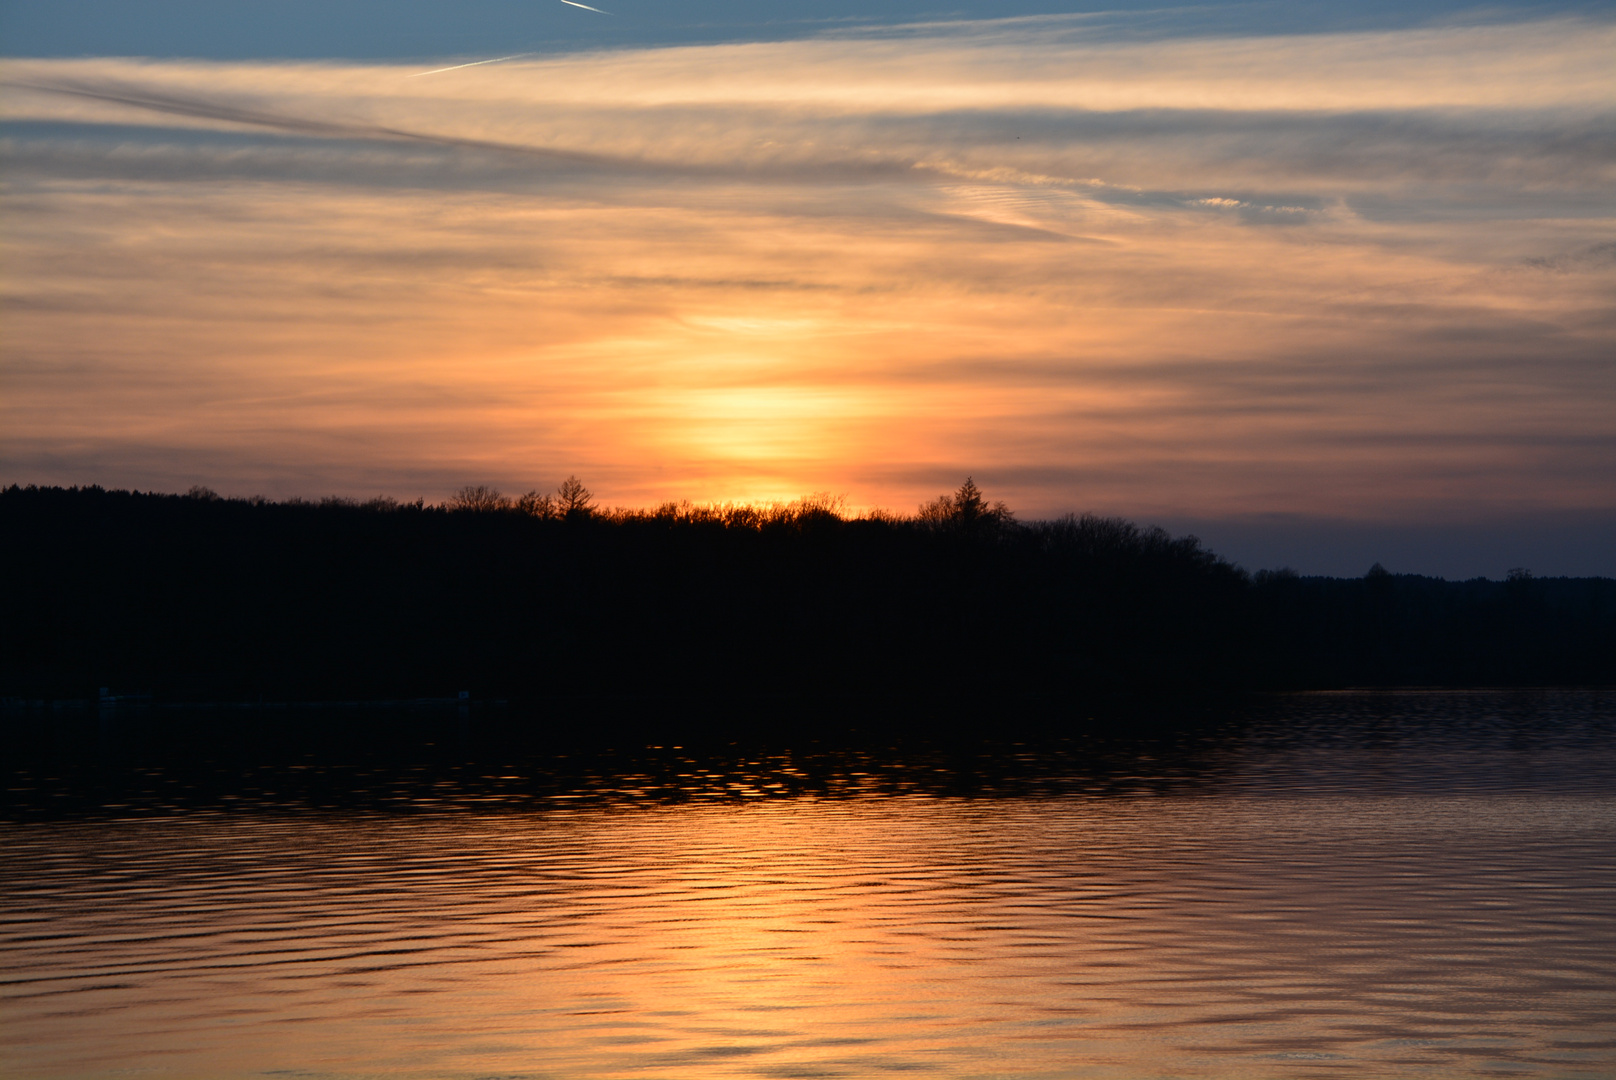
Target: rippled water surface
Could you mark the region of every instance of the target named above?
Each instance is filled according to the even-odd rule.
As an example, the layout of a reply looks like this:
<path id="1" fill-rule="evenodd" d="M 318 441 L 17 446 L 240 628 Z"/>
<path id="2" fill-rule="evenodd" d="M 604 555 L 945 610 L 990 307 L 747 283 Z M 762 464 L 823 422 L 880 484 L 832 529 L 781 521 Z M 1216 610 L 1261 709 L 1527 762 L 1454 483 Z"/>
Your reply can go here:
<path id="1" fill-rule="evenodd" d="M 227 754 L 166 769 L 141 753 L 99 759 L 91 786 L 52 757 L 11 774 L 14 808 L 72 802 L 72 812 L 16 813 L 0 830 L 5 886 L 0 898 L 0 1072 L 13 1077 L 979 1077 L 1616 1076 L 1616 710 L 1599 695 L 1299 697 L 1181 733 L 991 744 L 693 748 L 657 745 L 566 753 L 462 751 L 426 760 L 281 762 L 260 769 Z"/>

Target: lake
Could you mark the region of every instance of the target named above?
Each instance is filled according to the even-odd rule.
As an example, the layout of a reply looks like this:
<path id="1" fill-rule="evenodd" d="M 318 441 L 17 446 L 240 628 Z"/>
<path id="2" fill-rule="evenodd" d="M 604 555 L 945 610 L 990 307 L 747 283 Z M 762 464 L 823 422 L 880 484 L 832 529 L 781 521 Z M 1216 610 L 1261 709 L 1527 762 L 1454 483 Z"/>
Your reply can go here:
<path id="1" fill-rule="evenodd" d="M 1572 692 L 1305 694 L 1218 707 L 1176 723 L 1162 717 L 988 739 L 914 735 L 667 742 L 509 737 L 510 720 L 475 715 L 353 721 L 322 715 L 314 749 L 261 715 L 13 717 L 6 825 L 0 825 L 0 1071 L 9 1077 L 656 1078 L 763 1077 L 1607 1077 L 1616 1073 L 1616 694 Z M 255 731 L 229 740 L 198 737 L 206 725 Z"/>

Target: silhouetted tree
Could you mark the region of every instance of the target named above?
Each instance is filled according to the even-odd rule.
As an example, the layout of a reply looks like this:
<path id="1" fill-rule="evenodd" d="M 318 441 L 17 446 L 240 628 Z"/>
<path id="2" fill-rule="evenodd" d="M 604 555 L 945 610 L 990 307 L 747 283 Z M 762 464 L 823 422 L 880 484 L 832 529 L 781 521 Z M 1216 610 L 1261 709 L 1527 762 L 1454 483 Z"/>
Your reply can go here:
<path id="1" fill-rule="evenodd" d="M 516 503 L 516 508 L 524 514 L 543 520 L 551 520 L 561 515 L 556 497 L 549 494 L 539 494 L 536 489 L 521 495 Z"/>
<path id="2" fill-rule="evenodd" d="M 472 486 L 467 485 L 453 495 L 448 502 L 448 509 L 455 511 L 490 512 L 511 509 L 512 501 L 501 494 L 497 489 L 482 485 Z"/>
<path id="3" fill-rule="evenodd" d="M 558 490 L 556 501 L 562 516 L 569 519 L 589 516 L 593 511 L 593 495 L 575 476 L 569 475 Z"/>
<path id="4" fill-rule="evenodd" d="M 922 504 L 917 515 L 918 521 L 936 528 L 945 528 L 969 533 L 992 532 L 1013 522 L 1014 516 L 1006 504 L 1001 501 L 989 504 L 971 477 L 967 478 L 955 493 L 941 495 L 930 503 Z"/>
<path id="5" fill-rule="evenodd" d="M 102 686 L 151 691 L 161 700 L 325 699 L 433 695 L 458 690 L 551 701 L 557 667 L 578 673 L 566 695 L 580 701 L 600 687 L 652 709 L 676 686 L 722 687 L 733 702 L 793 700 L 809 711 L 863 699 L 872 710 L 957 711 L 966 701 L 960 673 L 971 672 L 981 716 L 1000 716 L 1017 701 L 1048 706 L 1112 691 L 1363 685 L 1616 684 L 1616 580 L 1547 578 L 1453 582 L 1383 571 L 1353 579 L 1303 577 L 1284 571 L 1249 576 L 1188 537 L 1093 515 L 1018 523 L 969 481 L 913 518 L 842 515 L 840 502 L 820 496 L 764 506 L 668 504 L 650 511 L 600 510 L 575 476 L 556 494 L 509 499 L 488 488 L 469 488 L 441 506 L 347 499 L 278 501 L 13 486 L 0 489 L 0 564 L 25 568 L 0 589 L 0 713 L 7 698 L 87 697 Z M 582 529 L 541 520 L 589 514 Z"/>

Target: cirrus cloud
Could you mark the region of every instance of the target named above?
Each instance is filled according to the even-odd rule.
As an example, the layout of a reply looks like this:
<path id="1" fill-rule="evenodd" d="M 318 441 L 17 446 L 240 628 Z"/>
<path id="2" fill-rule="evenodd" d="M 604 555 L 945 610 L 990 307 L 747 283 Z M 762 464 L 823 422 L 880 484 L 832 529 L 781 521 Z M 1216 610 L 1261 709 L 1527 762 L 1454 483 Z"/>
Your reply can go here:
<path id="1" fill-rule="evenodd" d="M 1082 20 L 1012 20 L 793 42 L 625 51 L 522 60 L 410 79 L 418 67 L 85 59 L 0 62 L 4 179 L 4 455 L 12 479 L 293 492 L 439 494 L 471 479 L 520 486 L 577 471 L 613 500 L 770 498 L 835 487 L 864 505 L 906 506 L 969 470 L 1031 513 L 1090 507 L 1143 515 L 1336 514 L 1365 520 L 1616 505 L 1616 321 L 1613 317 L 1616 162 L 1616 29 L 1577 20 L 1378 33 L 1115 43 L 1086 38 Z"/>

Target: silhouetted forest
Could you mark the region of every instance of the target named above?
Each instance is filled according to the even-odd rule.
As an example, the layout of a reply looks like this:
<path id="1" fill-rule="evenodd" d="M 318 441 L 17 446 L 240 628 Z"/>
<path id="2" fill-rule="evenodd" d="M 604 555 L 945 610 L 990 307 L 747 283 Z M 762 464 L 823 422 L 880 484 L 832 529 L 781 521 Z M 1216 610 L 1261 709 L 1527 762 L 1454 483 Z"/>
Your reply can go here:
<path id="1" fill-rule="evenodd" d="M 168 701 L 349 700 L 455 696 L 561 708 L 586 706 L 735 715 L 753 710 L 944 711 L 991 715 L 1013 708 L 1061 709 L 1103 695 L 1391 685 L 1556 685 L 1616 683 L 1616 579 L 1448 580 L 1374 571 L 1360 579 L 1303 578 L 1284 572 L 1247 574 L 1186 537 L 1093 516 L 1023 523 L 968 483 L 910 516 L 849 516 L 824 497 L 776 507 L 666 505 L 650 511 L 604 511 L 574 479 L 555 494 L 509 498 L 471 487 L 442 507 L 392 502 L 232 500 L 199 489 L 186 496 L 15 486 L 0 491 L 0 544 L 9 578 L 0 598 L 0 698 L 94 700 L 101 688 Z"/>

